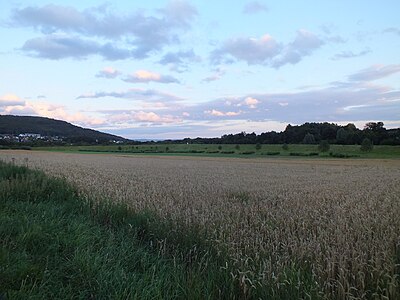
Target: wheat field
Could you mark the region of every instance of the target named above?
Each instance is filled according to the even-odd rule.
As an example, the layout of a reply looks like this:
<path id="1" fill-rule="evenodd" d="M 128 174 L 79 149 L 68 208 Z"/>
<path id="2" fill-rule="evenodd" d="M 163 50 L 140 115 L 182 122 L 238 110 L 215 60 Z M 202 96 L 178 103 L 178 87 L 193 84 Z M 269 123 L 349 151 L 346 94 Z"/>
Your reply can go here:
<path id="1" fill-rule="evenodd" d="M 232 277 L 240 281 L 245 292 L 260 286 L 275 284 L 277 289 L 293 284 L 301 287 L 304 276 L 298 272 L 308 272 L 314 285 L 320 292 L 321 298 L 334 299 L 400 299 L 400 160 L 350 160 L 250 159 L 130 156 L 126 155 L 78 154 L 20 151 L 1 151 L 0 159 L 42 170 L 51 175 L 65 178 L 77 186 L 83 195 L 126 203 L 135 211 L 149 210 L 179 226 L 198 226 L 205 232 L 208 238 L 217 248 L 226 249 L 229 258 L 225 265 L 233 270 Z"/>

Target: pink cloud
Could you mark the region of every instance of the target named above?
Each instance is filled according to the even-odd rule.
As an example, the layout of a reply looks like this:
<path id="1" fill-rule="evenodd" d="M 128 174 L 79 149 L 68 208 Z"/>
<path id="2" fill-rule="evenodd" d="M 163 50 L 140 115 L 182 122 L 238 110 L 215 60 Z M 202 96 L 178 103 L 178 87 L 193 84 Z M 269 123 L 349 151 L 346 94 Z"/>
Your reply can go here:
<path id="1" fill-rule="evenodd" d="M 134 74 L 130 75 L 124 79 L 124 81 L 134 83 L 147 83 L 151 82 L 168 83 L 180 83 L 177 79 L 172 76 L 166 75 L 162 75 L 158 73 L 145 70 L 139 70 L 134 73 Z"/>
<path id="2" fill-rule="evenodd" d="M 176 123 L 179 119 L 175 118 L 177 117 L 169 116 L 161 116 L 153 112 L 145 112 L 141 111 L 134 114 L 133 115 L 134 119 L 137 121 L 143 122 L 160 123 Z"/>
<path id="3" fill-rule="evenodd" d="M 13 94 L 6 94 L 0 97 L 0 107 L 3 107 L 13 105 L 20 105 L 24 104 L 24 101 L 20 99 L 17 95 Z"/>
<path id="4" fill-rule="evenodd" d="M 102 125 L 105 121 L 99 118 L 91 117 L 79 112 L 73 113 L 66 111 L 64 106 L 56 105 L 45 102 L 22 101 L 19 97 L 15 95 L 10 94 L 5 96 L 1 97 L 0 101 L 1 112 L 3 114 L 26 115 L 33 115 L 63 120 L 84 126 Z M 4 105 L 1 104 L 4 99 Z"/>
<path id="5" fill-rule="evenodd" d="M 260 103 L 260 101 L 256 99 L 251 97 L 247 97 L 244 101 L 244 104 L 253 109 L 257 107 L 255 106 Z"/>
<path id="6" fill-rule="evenodd" d="M 183 120 L 179 118 L 171 115 L 161 115 L 154 112 L 138 111 L 129 111 L 109 116 L 108 120 L 112 122 L 119 123 L 131 123 L 135 122 L 148 123 L 158 123 L 162 124 L 173 123 L 178 123 Z"/>

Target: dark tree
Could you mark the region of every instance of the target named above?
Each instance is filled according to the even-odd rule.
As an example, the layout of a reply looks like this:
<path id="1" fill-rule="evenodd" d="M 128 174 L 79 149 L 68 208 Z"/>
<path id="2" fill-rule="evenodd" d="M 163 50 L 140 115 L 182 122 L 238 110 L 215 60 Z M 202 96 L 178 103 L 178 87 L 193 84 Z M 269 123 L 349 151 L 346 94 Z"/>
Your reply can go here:
<path id="1" fill-rule="evenodd" d="M 306 144 L 315 144 L 315 138 L 313 134 L 309 133 L 308 133 L 304 136 L 303 143 Z"/>
<path id="2" fill-rule="evenodd" d="M 343 128 L 339 128 L 339 129 L 336 134 L 336 142 L 339 144 L 346 144 L 348 136 L 349 135 L 347 131 Z"/>

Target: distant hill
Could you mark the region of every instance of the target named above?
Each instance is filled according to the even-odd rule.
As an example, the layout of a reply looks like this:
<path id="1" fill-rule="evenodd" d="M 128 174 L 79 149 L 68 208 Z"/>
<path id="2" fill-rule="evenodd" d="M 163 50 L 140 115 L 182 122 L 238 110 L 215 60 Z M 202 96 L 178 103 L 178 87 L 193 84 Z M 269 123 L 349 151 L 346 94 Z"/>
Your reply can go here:
<path id="1" fill-rule="evenodd" d="M 55 136 L 64 137 L 70 140 L 97 140 L 102 142 L 106 142 L 111 140 L 120 141 L 129 141 L 119 136 L 118 136 L 105 133 L 91 129 L 84 128 L 76 126 L 64 121 L 47 118 L 46 117 L 28 116 L 0 115 L 0 134 L 14 134 L 14 135 L 26 133 L 30 133 L 39 134 L 43 136 Z"/>

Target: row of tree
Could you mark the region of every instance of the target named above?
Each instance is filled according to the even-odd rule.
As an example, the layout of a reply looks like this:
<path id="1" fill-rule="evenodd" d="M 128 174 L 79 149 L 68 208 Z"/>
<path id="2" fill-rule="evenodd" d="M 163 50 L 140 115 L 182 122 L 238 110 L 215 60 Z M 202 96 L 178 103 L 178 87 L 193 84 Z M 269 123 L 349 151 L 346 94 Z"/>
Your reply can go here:
<path id="1" fill-rule="evenodd" d="M 301 143 L 308 144 L 317 144 L 324 139 L 331 144 L 345 144 L 350 145 L 357 144 L 361 144 L 363 140 L 367 138 L 375 145 L 400 145 L 400 128 L 394 129 L 385 129 L 383 122 L 370 122 L 366 124 L 362 130 L 357 128 L 354 124 L 348 124 L 344 126 L 326 122 L 324 123 L 307 123 L 295 126 L 289 124 L 284 131 L 280 132 L 271 131 L 259 134 L 242 132 L 241 133 L 224 135 L 219 138 L 187 138 L 177 141 L 168 140 L 163 142 L 174 143 L 193 143 L 216 144 L 285 144 L 297 144 Z"/>

